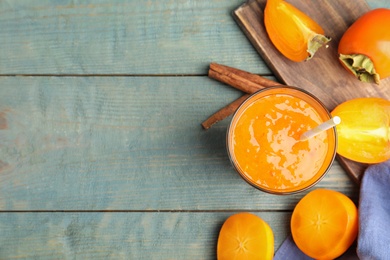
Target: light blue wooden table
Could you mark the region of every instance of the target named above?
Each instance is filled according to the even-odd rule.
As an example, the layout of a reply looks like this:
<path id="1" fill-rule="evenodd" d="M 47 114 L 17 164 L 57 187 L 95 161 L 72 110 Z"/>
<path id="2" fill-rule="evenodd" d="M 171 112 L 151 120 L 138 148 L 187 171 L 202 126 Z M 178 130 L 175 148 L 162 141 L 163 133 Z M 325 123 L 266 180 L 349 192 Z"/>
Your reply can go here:
<path id="1" fill-rule="evenodd" d="M 288 196 L 275 196 L 258 191 L 244 182 L 235 172 L 229 162 L 225 149 L 225 133 L 229 120 L 222 121 L 206 132 L 199 124 L 217 110 L 239 97 L 241 93 L 206 76 L 210 62 L 216 62 L 274 78 L 272 74 L 232 18 L 231 11 L 242 4 L 243 0 L 120 1 L 116 0 L 76 1 L 69 0 L 13 1 L 0 1 L 0 259 L 214 259 L 219 229 L 228 216 L 241 211 L 253 212 L 269 223 L 275 235 L 275 251 L 289 234 L 289 221 L 293 207 L 305 193 Z M 329 173 L 317 186 L 341 191 L 357 202 L 359 188 L 336 162 Z M 390 7 L 387 0 L 367 0 L 371 7 Z"/>

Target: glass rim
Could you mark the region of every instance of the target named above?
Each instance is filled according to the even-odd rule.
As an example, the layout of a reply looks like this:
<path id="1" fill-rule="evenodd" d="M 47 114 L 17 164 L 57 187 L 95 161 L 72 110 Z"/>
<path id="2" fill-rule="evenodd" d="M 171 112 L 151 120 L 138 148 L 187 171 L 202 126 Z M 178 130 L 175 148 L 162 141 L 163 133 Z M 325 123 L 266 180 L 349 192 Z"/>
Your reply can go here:
<path id="1" fill-rule="evenodd" d="M 236 172 L 249 184 L 255 188 L 261 191 L 272 194 L 279 195 L 289 195 L 299 193 L 307 190 L 311 188 L 317 184 L 323 179 L 330 169 L 334 161 L 337 154 L 337 150 L 338 140 L 336 127 L 333 127 L 332 130 L 334 138 L 334 146 L 331 158 L 329 160 L 328 166 L 324 170 L 317 179 L 308 185 L 298 189 L 297 190 L 277 191 L 256 185 L 255 183 L 245 176 L 245 174 L 240 170 L 233 157 L 233 152 L 231 152 L 230 138 L 235 121 L 234 119 L 242 114 L 241 111 L 253 98 L 261 93 L 279 89 L 289 89 L 297 91 L 302 93 L 310 98 L 316 102 L 323 110 L 328 117 L 333 118 L 330 112 L 321 100 L 316 97 L 315 95 L 304 89 L 292 86 L 282 85 L 277 85 L 261 89 L 249 95 L 239 106 L 235 111 L 232 116 L 230 123 L 228 124 L 226 136 L 226 147 L 229 159 Z M 284 94 L 294 96 L 289 93 L 282 93 Z"/>

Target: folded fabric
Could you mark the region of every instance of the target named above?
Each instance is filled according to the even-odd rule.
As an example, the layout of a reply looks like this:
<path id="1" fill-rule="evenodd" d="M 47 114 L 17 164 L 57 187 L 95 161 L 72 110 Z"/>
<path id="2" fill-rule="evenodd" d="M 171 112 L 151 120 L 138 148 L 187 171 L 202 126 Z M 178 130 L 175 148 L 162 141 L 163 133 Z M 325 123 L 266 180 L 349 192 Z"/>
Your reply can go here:
<path id="1" fill-rule="evenodd" d="M 376 259 L 390 259 L 390 161 L 388 161 L 383 163 L 369 166 L 365 172 L 362 179 L 360 191 L 359 206 L 359 229 L 357 253 L 361 260 Z"/>

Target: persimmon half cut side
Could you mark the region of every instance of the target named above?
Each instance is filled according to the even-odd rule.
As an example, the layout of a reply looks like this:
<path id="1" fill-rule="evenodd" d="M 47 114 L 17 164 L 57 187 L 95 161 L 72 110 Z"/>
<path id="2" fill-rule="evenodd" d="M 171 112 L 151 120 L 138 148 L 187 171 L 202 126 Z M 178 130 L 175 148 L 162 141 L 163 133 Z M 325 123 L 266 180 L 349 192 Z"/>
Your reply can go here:
<path id="1" fill-rule="evenodd" d="M 325 36 L 323 28 L 310 17 L 289 3 L 283 0 L 267 0 L 266 6 L 264 12 L 264 22 L 267 33 L 271 41 L 278 51 L 289 59 L 296 62 L 307 60 L 313 57 L 317 50 L 331 40 L 331 39 Z"/>
<path id="2" fill-rule="evenodd" d="M 240 213 L 230 216 L 224 223 L 220 231 L 217 247 L 217 260 L 224 260 L 233 259 L 236 260 L 246 259 L 272 260 L 274 253 L 274 238 L 272 230 L 268 224 L 261 218 L 253 214 L 243 212 L 245 213 Z"/>
<path id="3" fill-rule="evenodd" d="M 342 255 L 352 244 L 357 237 L 358 227 L 358 212 L 354 203 L 345 195 L 336 191 L 325 189 L 317 189 L 310 192 L 301 199 L 296 206 L 293 212 L 291 220 L 291 230 L 294 241 L 298 248 L 307 255 L 316 259 L 334 259 Z"/>

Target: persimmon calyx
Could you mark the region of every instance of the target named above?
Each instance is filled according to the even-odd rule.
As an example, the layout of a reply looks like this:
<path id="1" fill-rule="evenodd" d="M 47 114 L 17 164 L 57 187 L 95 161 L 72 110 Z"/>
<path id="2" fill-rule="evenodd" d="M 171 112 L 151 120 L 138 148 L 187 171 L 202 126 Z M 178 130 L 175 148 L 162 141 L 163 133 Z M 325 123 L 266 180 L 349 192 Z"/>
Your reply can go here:
<path id="1" fill-rule="evenodd" d="M 328 37 L 321 34 L 316 34 L 308 41 L 307 45 L 308 49 L 307 48 L 308 55 L 309 53 L 307 60 L 311 59 L 317 51 L 317 50 L 328 43 L 328 42 L 332 39 Z"/>
<path id="2" fill-rule="evenodd" d="M 356 76 L 360 81 L 370 83 L 374 83 L 379 84 L 380 82 L 380 76 L 376 71 L 373 63 L 371 59 L 365 55 L 361 54 L 351 54 L 347 55 L 343 54 L 340 54 L 339 57 L 340 61 L 344 64 L 346 68 Z"/>

